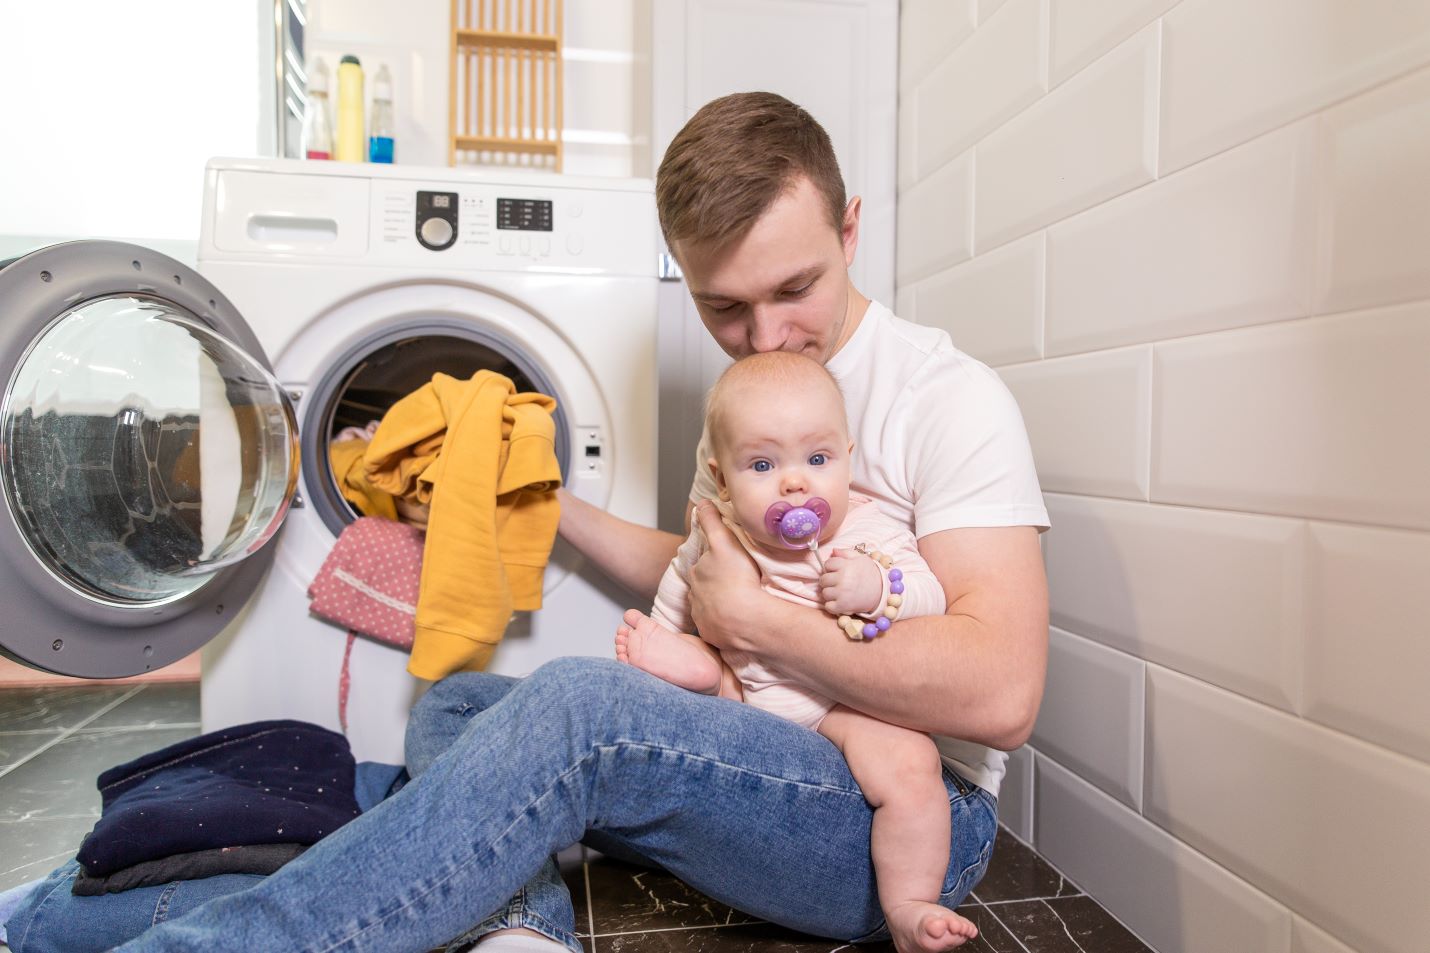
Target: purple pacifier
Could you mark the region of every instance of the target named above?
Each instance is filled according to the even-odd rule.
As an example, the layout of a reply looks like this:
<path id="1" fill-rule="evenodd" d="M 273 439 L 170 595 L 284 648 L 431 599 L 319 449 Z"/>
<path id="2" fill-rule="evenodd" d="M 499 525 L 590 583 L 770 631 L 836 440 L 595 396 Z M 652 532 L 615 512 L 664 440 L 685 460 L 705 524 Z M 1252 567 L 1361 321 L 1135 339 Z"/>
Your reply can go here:
<path id="1" fill-rule="evenodd" d="M 812 497 L 802 506 L 794 506 L 784 501 L 777 501 L 767 509 L 764 519 L 765 529 L 790 549 L 813 549 L 817 544 L 822 527 L 830 520 L 831 512 L 829 504 L 820 497 Z"/>

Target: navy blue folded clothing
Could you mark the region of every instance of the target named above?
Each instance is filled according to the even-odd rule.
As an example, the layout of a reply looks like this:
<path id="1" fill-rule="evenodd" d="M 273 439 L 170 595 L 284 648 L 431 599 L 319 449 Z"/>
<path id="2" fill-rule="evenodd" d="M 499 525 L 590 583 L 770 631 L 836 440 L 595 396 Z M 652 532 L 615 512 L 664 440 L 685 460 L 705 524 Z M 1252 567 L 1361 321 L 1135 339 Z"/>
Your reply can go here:
<path id="1" fill-rule="evenodd" d="M 140 863 L 173 855 L 233 846 L 314 843 L 360 813 L 354 794 L 354 762 L 347 740 L 342 735 L 306 722 L 282 720 L 252 723 L 198 736 L 107 770 L 97 779 L 102 798 L 102 816 L 83 842 L 76 857 L 90 877 L 105 877 Z"/>
<path id="2" fill-rule="evenodd" d="M 308 844 L 268 844 L 226 847 L 178 854 L 136 864 L 104 877 L 90 877 L 81 870 L 73 882 L 72 892 L 77 896 L 98 896 L 178 881 L 202 879 L 225 874 L 271 874 L 307 850 Z"/>

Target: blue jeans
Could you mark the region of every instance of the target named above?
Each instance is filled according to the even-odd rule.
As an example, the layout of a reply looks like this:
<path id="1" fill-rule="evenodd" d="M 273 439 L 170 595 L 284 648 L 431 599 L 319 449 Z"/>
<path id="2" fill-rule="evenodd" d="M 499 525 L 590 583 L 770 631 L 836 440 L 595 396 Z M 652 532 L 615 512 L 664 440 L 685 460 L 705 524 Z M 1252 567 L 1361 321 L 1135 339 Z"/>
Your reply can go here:
<path id="1" fill-rule="evenodd" d="M 521 680 L 474 674 L 451 677 L 433 688 L 418 706 L 408 734 L 414 781 L 251 889 L 213 901 L 188 915 L 159 925 L 118 949 L 123 953 L 228 949 L 421 953 L 507 916 L 571 944 L 572 907 L 564 889 L 551 882 L 550 856 L 583 838 L 598 850 L 663 867 L 696 889 L 739 910 L 805 932 L 852 942 L 886 938 L 870 857 L 871 811 L 836 747 L 816 733 L 738 703 L 688 692 L 613 660 L 564 657 Z M 986 870 L 996 829 L 996 799 L 946 771 L 952 822 L 951 855 L 940 902 L 956 906 Z"/>

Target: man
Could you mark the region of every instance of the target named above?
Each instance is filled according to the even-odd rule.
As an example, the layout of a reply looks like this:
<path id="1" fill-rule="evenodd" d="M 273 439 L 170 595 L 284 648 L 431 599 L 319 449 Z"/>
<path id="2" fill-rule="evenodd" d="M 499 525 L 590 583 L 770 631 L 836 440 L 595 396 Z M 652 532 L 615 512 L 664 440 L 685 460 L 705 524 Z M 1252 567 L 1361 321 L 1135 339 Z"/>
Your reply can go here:
<path id="1" fill-rule="evenodd" d="M 845 391 L 856 449 L 853 486 L 914 527 L 921 552 L 947 591 L 946 616 L 901 620 L 891 637 L 851 643 L 826 615 L 764 593 L 749 559 L 704 499 L 715 496 L 704 467 L 698 466 L 691 507 L 711 545 L 691 574 L 693 613 L 701 636 L 717 647 L 750 651 L 822 694 L 887 721 L 941 736 L 953 834 L 940 904 L 955 907 L 980 879 L 990 856 L 1005 751 L 1026 741 L 1037 714 L 1046 660 L 1047 598 L 1037 534 L 1047 523 L 1021 418 L 995 374 L 953 349 L 944 333 L 902 322 L 860 294 L 847 277 L 857 247 L 860 200 L 847 201 L 828 136 L 804 110 L 773 94 L 727 96 L 702 108 L 671 143 L 656 180 L 660 222 L 708 331 L 731 357 L 777 349 L 799 351 L 826 363 Z M 460 935 L 482 952 L 577 949 L 570 900 L 549 855 L 579 839 L 612 856 L 663 867 L 719 901 L 795 929 L 854 942 L 885 937 L 869 858 L 870 810 L 838 751 L 816 733 L 747 707 L 684 691 L 612 660 L 563 658 L 520 680 L 477 674 L 454 676 L 435 686 L 413 712 L 407 756 L 415 781 L 253 889 L 212 903 L 121 948 L 125 951 L 214 949 L 423 951 Z M 563 493 L 561 533 L 591 560 L 649 602 L 681 538 L 623 522 Z M 610 627 L 599 623 L 590 634 L 592 654 L 609 654 Z"/>

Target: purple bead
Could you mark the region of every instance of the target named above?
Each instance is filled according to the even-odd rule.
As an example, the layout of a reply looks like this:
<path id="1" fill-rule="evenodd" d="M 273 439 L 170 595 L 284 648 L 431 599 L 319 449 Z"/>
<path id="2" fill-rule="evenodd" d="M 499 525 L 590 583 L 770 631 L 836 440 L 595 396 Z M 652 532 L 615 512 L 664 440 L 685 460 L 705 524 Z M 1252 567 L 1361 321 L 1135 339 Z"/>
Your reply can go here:
<path id="1" fill-rule="evenodd" d="M 888 577 L 891 582 L 899 582 L 903 577 L 902 571 L 897 568 L 891 568 L 888 572 Z"/>
<path id="2" fill-rule="evenodd" d="M 884 632 L 888 630 L 891 624 L 891 620 L 887 617 L 881 616 L 876 621 L 875 626 L 880 632 Z"/>
<path id="3" fill-rule="evenodd" d="M 904 583 L 897 581 L 890 581 L 890 594 L 902 594 L 904 591 Z"/>
<path id="4" fill-rule="evenodd" d="M 870 623 L 864 625 L 862 629 L 862 634 L 866 640 L 871 640 L 877 636 L 880 631 L 875 624 Z"/>

